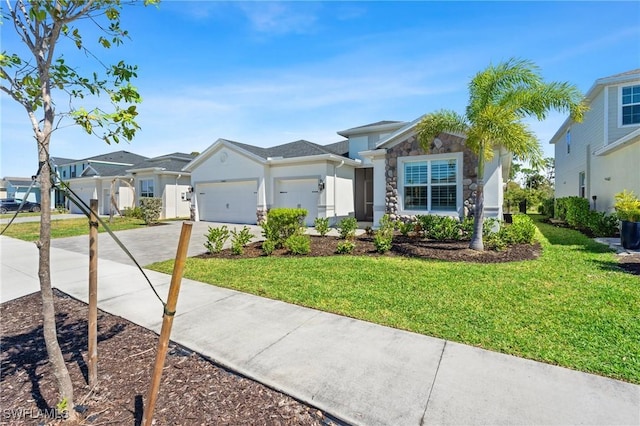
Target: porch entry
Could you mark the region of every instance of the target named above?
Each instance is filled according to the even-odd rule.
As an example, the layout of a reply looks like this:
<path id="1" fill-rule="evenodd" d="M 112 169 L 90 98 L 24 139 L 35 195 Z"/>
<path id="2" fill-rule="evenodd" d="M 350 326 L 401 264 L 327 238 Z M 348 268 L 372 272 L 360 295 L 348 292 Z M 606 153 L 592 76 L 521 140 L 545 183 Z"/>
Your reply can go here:
<path id="1" fill-rule="evenodd" d="M 373 167 L 355 169 L 355 198 L 354 202 L 355 212 L 355 216 L 358 221 L 365 221 L 369 222 L 373 221 Z"/>

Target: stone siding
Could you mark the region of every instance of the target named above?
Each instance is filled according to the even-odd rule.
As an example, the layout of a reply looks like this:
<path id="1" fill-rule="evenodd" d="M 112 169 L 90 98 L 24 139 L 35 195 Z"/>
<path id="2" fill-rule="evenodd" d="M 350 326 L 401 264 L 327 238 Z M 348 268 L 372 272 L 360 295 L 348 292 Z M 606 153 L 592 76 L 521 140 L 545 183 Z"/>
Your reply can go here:
<path id="1" fill-rule="evenodd" d="M 398 215 L 399 208 L 398 179 L 398 158 L 403 157 L 461 152 L 463 153 L 462 167 L 463 183 L 464 216 L 473 215 L 477 184 L 477 156 L 464 145 L 465 138 L 443 133 L 433 140 L 428 150 L 422 149 L 415 135 L 387 150 L 385 162 L 386 189 L 385 206 L 386 213 L 390 215 L 392 219 L 408 219 Z"/>

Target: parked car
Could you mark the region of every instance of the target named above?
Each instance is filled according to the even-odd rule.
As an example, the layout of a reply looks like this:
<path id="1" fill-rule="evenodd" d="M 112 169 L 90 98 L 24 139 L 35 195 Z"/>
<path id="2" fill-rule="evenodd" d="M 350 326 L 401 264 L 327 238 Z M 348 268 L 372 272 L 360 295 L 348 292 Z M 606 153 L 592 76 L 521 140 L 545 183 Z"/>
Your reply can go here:
<path id="1" fill-rule="evenodd" d="M 17 211 L 20 207 L 22 200 L 18 199 L 0 199 L 0 215 L 12 211 Z M 35 212 L 40 212 L 41 208 L 40 204 L 35 202 L 25 201 L 20 211 Z"/>

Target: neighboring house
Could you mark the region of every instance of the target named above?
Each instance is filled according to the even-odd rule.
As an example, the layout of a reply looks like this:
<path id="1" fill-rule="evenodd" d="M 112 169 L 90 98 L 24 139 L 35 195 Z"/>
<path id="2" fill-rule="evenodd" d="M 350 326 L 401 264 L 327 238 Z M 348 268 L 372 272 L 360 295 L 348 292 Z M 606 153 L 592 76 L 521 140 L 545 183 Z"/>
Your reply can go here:
<path id="1" fill-rule="evenodd" d="M 117 151 L 79 160 L 61 159 L 54 157 L 52 161 L 61 180 L 65 181 L 87 206 L 91 199 L 98 199 L 98 213 L 106 215 L 112 213 L 116 205 L 118 210 L 135 207 L 141 197 L 157 197 L 163 200 L 161 219 L 180 217 L 189 217 L 189 202 L 186 200 L 191 176 L 180 170 L 193 159 L 193 154 L 175 153 L 153 158 L 149 158 L 126 151 Z M 80 213 L 82 209 L 67 201 L 67 206 L 72 213 Z"/>
<path id="2" fill-rule="evenodd" d="M 354 214 L 354 171 L 361 163 L 347 157 L 348 145 L 344 142 L 323 146 L 302 140 L 269 148 L 263 148 L 222 139 L 218 140 L 186 166 L 183 170 L 190 173 L 193 190 L 193 202 L 196 220 L 256 224 L 264 218 L 268 209 L 274 207 L 298 207 L 308 209 L 307 225 L 311 225 L 316 217 L 343 218 Z"/>
<path id="3" fill-rule="evenodd" d="M 41 198 L 39 182 L 37 182 L 31 187 L 32 183 L 32 179 L 19 177 L 6 177 L 2 179 L 0 192 L 4 192 L 4 194 L 0 196 L 0 198 L 7 198 L 24 200 L 37 203 L 40 203 Z M 30 193 L 27 195 L 27 190 Z M 30 186 L 31 190 L 29 191 Z"/>
<path id="4" fill-rule="evenodd" d="M 125 171 L 134 179 L 136 191 L 139 197 L 158 197 L 163 199 L 161 218 L 190 218 L 190 204 L 188 196 L 191 178 L 190 174 L 182 171 L 185 166 L 194 159 L 194 154 L 175 153 L 149 159 L 134 165 Z"/>
<path id="5" fill-rule="evenodd" d="M 332 224 L 347 216 L 376 224 L 386 212 L 394 218 L 422 214 L 436 214 L 463 217 L 473 212 L 477 183 L 477 157 L 464 146 L 465 137 L 461 135 L 441 134 L 425 152 L 419 145 L 415 136 L 418 119 L 412 122 L 382 121 L 337 132 L 347 141 L 324 146 L 305 141 L 299 141 L 270 148 L 261 148 L 223 139 L 219 139 L 184 169 L 191 174 L 197 220 L 246 223 L 258 223 L 264 216 L 266 211 L 273 207 L 302 207 L 308 210 L 307 225 L 311 225 L 316 217 L 332 218 Z M 510 153 L 498 150 L 485 169 L 485 216 L 502 218 L 502 202 L 503 180 L 511 161 Z"/>
<path id="6" fill-rule="evenodd" d="M 596 80 L 586 94 L 590 108 L 581 123 L 574 123 L 570 118 L 565 121 L 549 142 L 555 145 L 555 197 L 579 196 L 588 199 L 593 207 L 599 211 L 612 212 L 615 194 L 625 189 L 631 190 L 640 195 L 640 68 Z"/>

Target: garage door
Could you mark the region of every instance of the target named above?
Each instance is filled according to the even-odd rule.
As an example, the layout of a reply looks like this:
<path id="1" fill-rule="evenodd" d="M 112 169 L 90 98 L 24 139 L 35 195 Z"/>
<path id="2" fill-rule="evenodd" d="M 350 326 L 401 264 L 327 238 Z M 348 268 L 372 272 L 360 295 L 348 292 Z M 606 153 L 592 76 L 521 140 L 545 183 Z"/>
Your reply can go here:
<path id="1" fill-rule="evenodd" d="M 276 207 L 303 208 L 307 210 L 306 224 L 311 226 L 317 216 L 319 199 L 318 183 L 318 179 L 300 179 L 296 180 L 282 180 L 276 182 Z"/>
<path id="2" fill-rule="evenodd" d="M 69 185 L 71 189 L 88 207 L 90 204 L 90 200 L 98 197 L 96 195 L 95 187 L 90 186 L 86 187 Z M 80 213 L 84 213 L 72 202 L 70 202 L 70 212 L 75 214 Z"/>
<path id="3" fill-rule="evenodd" d="M 257 220 L 256 214 L 257 206 L 257 185 L 256 181 L 243 181 L 239 182 L 230 182 L 198 184 L 196 188 L 199 216 L 200 220 L 219 222 L 232 223 L 255 224 Z"/>

